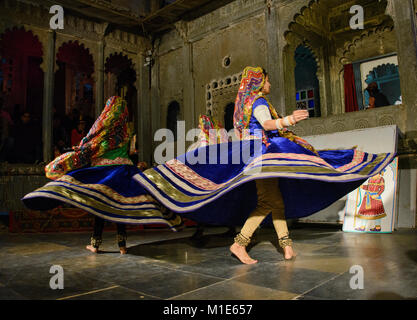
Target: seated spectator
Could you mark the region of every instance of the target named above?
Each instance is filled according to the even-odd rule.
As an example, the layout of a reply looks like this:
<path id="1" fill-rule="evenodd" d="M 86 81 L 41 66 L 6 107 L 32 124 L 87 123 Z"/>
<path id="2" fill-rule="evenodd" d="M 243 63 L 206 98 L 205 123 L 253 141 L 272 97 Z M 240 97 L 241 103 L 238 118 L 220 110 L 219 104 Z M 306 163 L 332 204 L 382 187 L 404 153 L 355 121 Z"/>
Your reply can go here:
<path id="1" fill-rule="evenodd" d="M 68 135 L 65 128 L 62 124 L 62 121 L 60 116 L 56 114 L 53 119 L 53 147 L 55 156 L 59 156 L 60 154 L 64 153 L 66 148 L 68 147 L 69 143 Z"/>
<path id="2" fill-rule="evenodd" d="M 0 162 L 9 160 L 7 158 L 11 148 L 12 148 L 13 141 L 11 135 L 11 131 L 13 124 L 13 122 L 10 115 L 4 107 L 3 99 L 0 96 Z"/>
<path id="3" fill-rule="evenodd" d="M 13 130 L 14 145 L 13 150 L 13 162 L 18 163 L 34 163 L 37 159 L 36 154 L 38 147 L 41 143 L 41 140 L 38 134 L 38 131 L 31 121 L 31 116 L 29 112 L 25 112 L 21 117 L 20 121 L 16 124 Z"/>
<path id="4" fill-rule="evenodd" d="M 77 125 L 77 127 L 72 130 L 71 135 L 71 146 L 78 146 L 84 136 L 86 136 L 86 129 L 85 131 L 86 124 L 84 120 L 80 120 Z"/>
<path id="5" fill-rule="evenodd" d="M 368 85 L 368 86 L 366 90 L 368 91 L 370 97 L 369 100 L 369 104 L 368 108 L 373 108 L 386 106 L 390 105 L 390 104 L 387 98 L 383 93 L 379 91 L 377 82 L 373 82 Z"/>
<path id="6" fill-rule="evenodd" d="M 85 130 L 88 134 L 88 132 L 91 128 L 94 122 L 94 119 L 90 116 L 88 111 L 86 111 L 90 109 L 86 107 L 82 109 L 81 109 L 80 113 L 82 118 L 85 122 Z"/>
<path id="7" fill-rule="evenodd" d="M 80 118 L 80 113 L 78 109 L 74 108 L 75 109 L 72 109 L 70 114 L 65 117 L 63 121 L 63 124 L 67 132 L 71 133 L 73 129 L 75 129 L 77 125 Z"/>

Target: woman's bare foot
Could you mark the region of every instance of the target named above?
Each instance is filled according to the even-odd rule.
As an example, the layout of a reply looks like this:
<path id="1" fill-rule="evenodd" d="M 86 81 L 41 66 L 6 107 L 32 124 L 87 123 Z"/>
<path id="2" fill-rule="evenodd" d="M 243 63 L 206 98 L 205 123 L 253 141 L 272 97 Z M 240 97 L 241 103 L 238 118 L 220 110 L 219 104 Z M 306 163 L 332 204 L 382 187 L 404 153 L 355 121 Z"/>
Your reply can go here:
<path id="1" fill-rule="evenodd" d="M 258 262 L 258 261 L 251 258 L 250 257 L 246 251 L 246 248 L 243 246 L 238 245 L 240 244 L 234 243 L 230 248 L 230 250 L 242 263 L 247 264 L 254 264 Z"/>
<path id="2" fill-rule="evenodd" d="M 87 245 L 86 248 L 88 250 L 94 253 L 98 253 L 98 248 L 96 248 L 91 245 Z"/>
<path id="3" fill-rule="evenodd" d="M 285 260 L 290 260 L 294 257 L 296 257 L 296 255 L 294 251 L 293 250 L 292 246 L 285 246 L 283 250 L 284 252 L 284 256 Z"/>
<path id="4" fill-rule="evenodd" d="M 127 248 L 125 247 L 121 247 L 119 248 L 120 250 L 120 254 L 125 255 L 123 254 L 127 254 Z"/>

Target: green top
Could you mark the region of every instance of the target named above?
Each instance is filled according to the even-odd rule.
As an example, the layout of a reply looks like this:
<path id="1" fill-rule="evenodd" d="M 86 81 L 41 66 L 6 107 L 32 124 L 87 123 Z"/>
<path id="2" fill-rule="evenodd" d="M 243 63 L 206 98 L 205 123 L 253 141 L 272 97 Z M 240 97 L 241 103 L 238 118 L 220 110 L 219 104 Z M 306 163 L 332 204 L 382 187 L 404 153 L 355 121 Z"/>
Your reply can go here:
<path id="1" fill-rule="evenodd" d="M 128 159 L 130 160 L 128 153 L 128 148 L 130 145 L 130 143 L 126 143 L 125 145 L 119 148 L 108 151 L 98 158 L 101 159 L 114 160 L 117 158 Z M 115 163 L 111 164 L 112 163 L 108 164 L 96 165 L 97 166 L 102 166 L 115 165 Z"/>
<path id="2" fill-rule="evenodd" d="M 100 158 L 110 159 L 113 160 L 117 158 L 117 157 L 124 158 L 129 158 L 128 153 L 128 149 L 129 143 L 128 143 L 123 146 L 119 148 L 108 151 L 101 156 Z"/>

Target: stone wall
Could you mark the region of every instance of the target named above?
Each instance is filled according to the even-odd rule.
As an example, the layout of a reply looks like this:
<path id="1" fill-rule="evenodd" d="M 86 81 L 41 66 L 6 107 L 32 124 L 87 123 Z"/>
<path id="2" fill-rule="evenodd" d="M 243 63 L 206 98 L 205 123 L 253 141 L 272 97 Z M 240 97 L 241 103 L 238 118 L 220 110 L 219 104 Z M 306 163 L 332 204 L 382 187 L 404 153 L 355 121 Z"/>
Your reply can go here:
<path id="1" fill-rule="evenodd" d="M 20 210 L 24 209 L 24 206 L 20 199 L 24 196 L 47 183 L 48 181 L 44 174 L 44 166 L 16 165 L 12 165 L 2 164 L 0 171 L 0 211 L 6 211 L 4 212 Z"/>
<path id="2" fill-rule="evenodd" d="M 245 66 L 264 66 L 266 69 L 266 51 L 265 26 L 264 15 L 260 15 L 221 30 L 213 34 L 193 43 L 193 74 L 195 81 L 195 101 L 196 115 L 202 114 L 206 113 L 206 87 L 215 80 L 220 80 L 224 78 L 231 77 L 235 74 L 241 72 Z M 222 116 L 224 107 L 229 103 L 235 100 L 237 91 L 231 92 L 224 90 L 219 92 L 219 94 L 224 94 L 224 99 L 218 105 L 218 114 Z M 225 58 L 230 58 L 230 65 L 226 66 L 222 63 Z M 218 119 L 223 123 L 223 118 Z"/>
<path id="3" fill-rule="evenodd" d="M 271 75 L 272 92 L 270 99 L 278 111 L 283 114 L 290 114 L 295 107 L 294 51 L 298 45 L 303 44 L 310 48 L 316 59 L 318 67 L 317 75 L 320 84 L 321 116 L 299 124 L 294 130 L 301 135 L 327 133 L 392 124 L 396 124 L 404 135 L 400 142 L 400 166 L 417 167 L 416 155 L 417 151 L 413 125 L 417 120 L 417 113 L 413 112 L 416 102 L 410 87 L 416 82 L 408 72 L 406 63 L 412 54 L 416 63 L 416 51 L 411 47 L 406 47 L 401 38 L 412 23 L 397 13 L 409 9 L 406 3 L 389 0 L 371 2 L 359 1 L 365 8 L 365 29 L 352 31 L 348 27 L 350 6 L 357 3 L 336 0 L 323 2 L 302 0 L 248 1 L 237 0 L 193 21 L 177 23 L 177 29 L 161 38 L 159 55 L 161 125 L 165 125 L 167 104 L 174 99 L 180 102 L 183 119 L 192 122 L 191 127 L 196 127 L 199 114 L 211 110 L 223 123 L 223 108 L 230 102 L 234 101 L 237 90 L 236 84 L 224 85 L 208 96 L 208 86 L 239 74 L 246 65 L 258 65 L 266 67 Z M 344 113 L 343 65 L 348 63 L 397 52 L 400 69 L 401 85 L 403 94 L 403 105 L 349 113 Z M 226 67 L 222 65 L 224 57 L 230 57 L 230 65 Z M 192 99 L 184 97 L 186 90 L 191 91 Z M 183 70 L 184 66 L 190 69 L 188 73 Z M 187 113 L 193 116 L 187 120 Z"/>

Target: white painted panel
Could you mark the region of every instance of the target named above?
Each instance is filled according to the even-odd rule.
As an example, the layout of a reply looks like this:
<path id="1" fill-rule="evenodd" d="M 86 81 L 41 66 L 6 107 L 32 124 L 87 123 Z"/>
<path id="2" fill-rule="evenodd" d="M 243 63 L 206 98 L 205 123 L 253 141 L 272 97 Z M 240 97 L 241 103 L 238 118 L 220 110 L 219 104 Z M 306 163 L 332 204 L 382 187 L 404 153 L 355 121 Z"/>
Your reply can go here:
<path id="1" fill-rule="evenodd" d="M 397 148 L 399 131 L 396 125 L 386 126 L 371 128 L 353 130 L 328 134 L 309 136 L 302 136 L 306 140 L 318 150 L 327 149 L 348 149 L 357 146 L 358 149 L 369 153 L 389 153 L 396 152 Z M 343 223 L 344 209 L 347 197 L 345 196 L 327 208 L 307 217 L 298 220 L 304 222 L 327 223 Z M 409 193 L 410 189 L 405 186 L 403 192 Z M 406 219 L 412 219 L 411 216 Z"/>
<path id="2" fill-rule="evenodd" d="M 339 132 L 328 134 L 309 136 L 302 136 L 306 140 L 318 150 L 323 149 L 348 149 L 357 146 L 361 150 L 370 153 L 385 153 L 396 152 L 397 148 L 398 133 L 399 131 L 397 126 L 393 125 L 389 126 L 385 126 L 372 128 L 360 129 L 342 132 Z"/>

